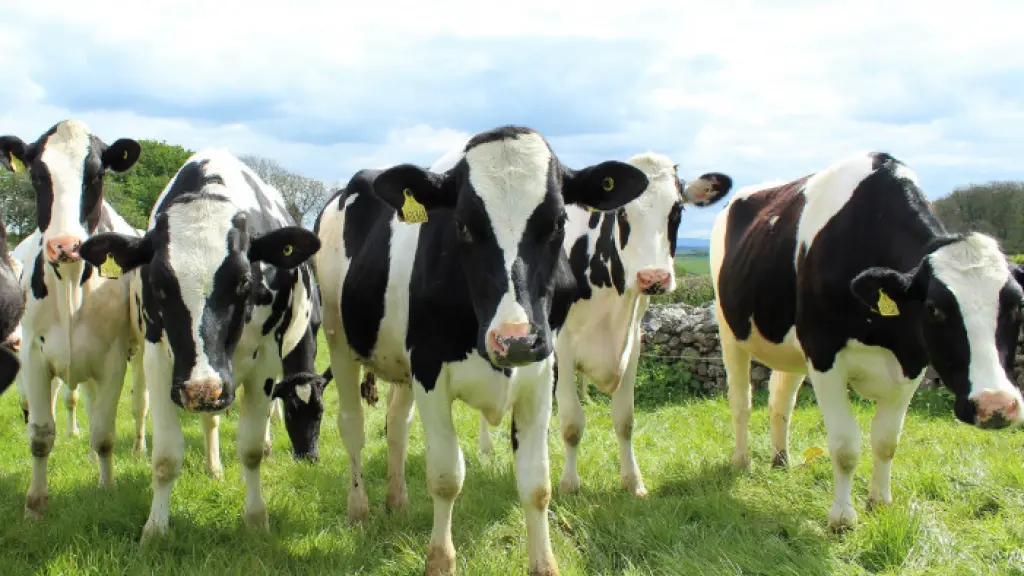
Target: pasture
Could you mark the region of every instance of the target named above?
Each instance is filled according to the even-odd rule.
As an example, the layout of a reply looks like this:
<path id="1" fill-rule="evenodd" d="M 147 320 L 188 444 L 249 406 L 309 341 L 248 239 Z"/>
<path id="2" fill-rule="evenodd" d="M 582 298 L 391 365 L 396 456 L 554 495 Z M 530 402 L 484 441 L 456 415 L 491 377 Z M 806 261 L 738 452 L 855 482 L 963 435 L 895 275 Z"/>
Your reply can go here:
<path id="1" fill-rule="evenodd" d="M 714 574 L 808 575 L 831 574 L 1024 574 L 1024 433 L 985 432 L 954 421 L 946 392 L 922 390 L 914 400 L 893 469 L 894 506 L 874 512 L 865 511 L 871 460 L 867 434 L 853 492 L 862 524 L 853 532 L 834 536 L 824 528 L 833 484 L 828 452 L 804 464 L 801 457 L 809 446 L 825 447 L 825 432 L 809 386 L 803 389 L 793 417 L 793 467 L 787 471 L 769 470 L 766 394 L 757 394 L 752 422 L 752 473 L 734 473 L 729 465 L 732 443 L 731 420 L 725 398 L 699 399 L 683 395 L 678 369 L 644 361 L 638 385 L 635 439 L 638 461 L 651 494 L 645 500 L 628 497 L 618 486 L 617 445 L 611 428 L 608 396 L 591 390 L 580 462 L 583 489 L 575 496 L 554 495 L 551 506 L 553 546 L 563 575 Z M 58 437 L 51 458 L 51 502 L 44 521 L 30 524 L 21 519 L 31 460 L 14 389 L 0 400 L 0 560 L 4 574 L 361 574 L 402 575 L 422 573 L 433 509 L 426 490 L 422 433 L 417 417 L 412 429 L 408 467 L 410 509 L 391 518 L 384 511 L 386 456 L 383 402 L 367 409 L 366 479 L 373 518 L 359 526 L 346 520 L 347 460 L 336 426 L 337 402 L 333 382 L 328 389 L 319 465 L 294 463 L 282 422 L 273 423 L 274 454 L 263 466 L 264 491 L 270 511 L 271 531 L 267 536 L 244 529 L 240 516 L 244 491 L 235 444 L 238 409 L 221 421 L 221 452 L 226 471 L 222 482 L 213 481 L 203 470 L 201 427 L 197 419 L 185 419 L 186 460 L 172 500 L 169 536 L 142 549 L 137 542 L 151 500 L 149 459 L 132 456 L 128 385 L 121 399 L 115 460 L 117 486 L 112 493 L 96 488 L 96 467 L 88 461 L 86 436 L 68 440 L 63 405 L 57 411 Z M 477 415 L 457 403 L 455 415 L 467 466 L 466 484 L 455 506 L 453 533 L 461 575 L 505 575 L 526 572 L 525 528 L 516 494 L 507 420 L 494 433 L 497 456 L 490 462 L 476 456 Z M 553 487 L 557 487 L 563 453 L 555 414 L 549 439 Z M 872 411 L 866 404 L 857 404 L 858 420 L 866 430 Z M 318 369 L 328 366 L 322 338 Z M 80 403 L 80 424 L 88 422 Z"/>
<path id="2" fill-rule="evenodd" d="M 708 252 L 704 251 L 695 251 L 679 250 L 676 255 L 675 260 L 676 275 L 693 275 L 704 276 L 710 274 L 710 265 Z"/>

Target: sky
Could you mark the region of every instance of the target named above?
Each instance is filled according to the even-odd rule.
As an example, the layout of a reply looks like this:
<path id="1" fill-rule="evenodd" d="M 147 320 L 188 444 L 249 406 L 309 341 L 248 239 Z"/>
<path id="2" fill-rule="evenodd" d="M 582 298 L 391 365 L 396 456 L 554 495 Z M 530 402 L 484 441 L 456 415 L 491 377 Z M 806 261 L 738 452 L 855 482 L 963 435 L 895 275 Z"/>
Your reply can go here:
<path id="1" fill-rule="evenodd" d="M 944 4 L 932 1 L 692 1 L 518 0 L 513 3 L 443 0 L 346 2 L 293 0 L 288 10 L 280 0 L 148 0 L 144 2 L 0 0 L 0 134 L 15 134 L 30 142 L 62 118 L 79 118 L 108 143 L 122 137 L 163 140 L 190 148 L 226 147 L 237 154 L 257 154 L 278 160 L 288 169 L 338 186 L 357 170 L 410 162 L 426 166 L 473 133 L 506 124 L 528 125 L 543 133 L 562 162 L 573 168 L 653 150 L 674 158 L 685 181 L 714 170 L 731 175 L 737 188 L 770 180 L 799 178 L 847 155 L 868 150 L 885 150 L 916 169 L 926 194 L 933 199 L 967 184 L 1024 177 L 1024 51 L 1020 34 L 1024 2 L 979 0 Z M 718 207 L 686 210 L 679 237 L 706 238 Z"/>

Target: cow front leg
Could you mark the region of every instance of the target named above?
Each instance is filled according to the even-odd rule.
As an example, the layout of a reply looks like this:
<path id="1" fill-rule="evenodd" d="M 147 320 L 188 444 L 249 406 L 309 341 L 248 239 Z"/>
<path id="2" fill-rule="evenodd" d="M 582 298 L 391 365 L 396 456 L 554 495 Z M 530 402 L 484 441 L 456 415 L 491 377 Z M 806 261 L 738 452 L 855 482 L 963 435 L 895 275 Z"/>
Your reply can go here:
<path id="1" fill-rule="evenodd" d="M 556 357 L 558 361 L 557 380 L 555 391 L 558 408 L 558 416 L 564 447 L 563 469 L 559 484 L 559 491 L 564 494 L 577 492 L 581 486 L 581 480 L 578 471 L 578 452 L 585 428 L 585 415 L 580 401 L 578 388 L 576 384 L 575 355 L 564 339 L 560 338 L 556 341 Z"/>
<path id="2" fill-rule="evenodd" d="M 797 395 L 805 377 L 804 375 L 774 370 L 771 374 L 769 382 L 769 391 L 770 433 L 773 453 L 771 463 L 774 468 L 783 468 L 789 465 L 789 436 L 791 417 Z"/>
<path id="3" fill-rule="evenodd" d="M 727 329 L 722 329 L 724 323 L 720 328 L 720 339 L 728 389 L 728 398 L 733 421 L 735 443 L 732 462 L 735 467 L 741 469 L 749 469 L 750 462 L 749 449 L 749 423 L 752 407 L 752 392 L 750 378 L 750 369 L 751 357 L 730 334 Z"/>
<path id="4" fill-rule="evenodd" d="M 483 413 L 481 411 L 478 415 L 479 424 L 478 445 L 478 452 L 480 456 L 487 457 L 493 456 L 494 452 L 493 440 L 491 436 L 489 423 Z"/>
<path id="5" fill-rule="evenodd" d="M 648 494 L 640 471 L 635 459 L 632 438 L 634 426 L 634 387 L 639 358 L 641 334 L 637 334 L 627 367 L 619 385 L 612 394 L 612 403 L 611 407 L 613 426 L 619 443 L 620 461 L 620 477 L 622 487 L 638 497 L 643 497 Z"/>
<path id="6" fill-rule="evenodd" d="M 389 383 L 386 430 L 388 453 L 388 487 L 386 505 L 388 510 L 395 511 L 405 508 L 408 503 L 405 474 L 405 463 L 407 456 L 409 434 L 413 413 L 413 406 L 414 396 L 411 385 Z"/>
<path id="7" fill-rule="evenodd" d="M 920 378 L 912 384 L 905 384 L 905 392 L 896 399 L 878 402 L 870 431 L 873 457 L 872 478 L 868 501 L 869 508 L 892 504 L 892 499 L 890 483 L 891 479 L 891 465 L 901 434 L 907 410 L 920 381 Z"/>
<path id="8" fill-rule="evenodd" d="M 52 400 L 51 375 L 41 354 L 34 342 L 29 342 L 21 350 L 21 371 L 28 403 L 28 415 L 27 432 L 32 460 L 32 469 L 30 482 L 26 496 L 24 515 L 26 519 L 40 519 L 48 503 L 48 457 L 52 450 L 55 438 L 55 426 Z"/>
<path id="9" fill-rule="evenodd" d="M 551 493 L 547 439 L 552 407 L 550 388 L 554 375 L 552 371 L 553 359 L 545 363 L 540 377 L 533 377 L 535 383 L 531 388 L 523 390 L 513 406 L 512 425 L 512 441 L 515 457 L 517 487 L 525 518 L 528 542 L 529 574 L 537 576 L 553 576 L 559 573 L 550 540 L 548 518 L 548 509 Z"/>
<path id="10" fill-rule="evenodd" d="M 170 396 L 171 376 L 171 366 L 162 345 L 146 343 L 144 361 L 147 387 L 151 396 L 152 438 L 153 446 L 151 460 L 153 493 L 150 514 L 142 532 L 141 540 L 143 543 L 152 538 L 166 533 L 169 521 L 170 500 L 174 485 L 181 471 L 185 446 L 181 428 L 179 408 L 173 403 Z"/>
<path id="11" fill-rule="evenodd" d="M 201 418 L 204 435 L 205 465 L 205 469 L 214 479 L 221 480 L 223 477 L 223 471 L 222 462 L 219 449 L 219 414 L 203 414 Z"/>
<path id="12" fill-rule="evenodd" d="M 241 400 L 242 405 L 239 420 L 237 438 L 237 447 L 239 459 L 242 465 L 242 476 L 246 489 L 243 517 L 246 524 L 265 531 L 269 529 L 269 518 L 265 500 L 262 494 L 260 474 L 262 460 L 264 456 L 264 444 L 267 431 L 270 399 L 260 380 L 246 383 L 246 391 Z"/>
<path id="13" fill-rule="evenodd" d="M 812 371 L 810 377 L 827 432 L 830 455 L 833 466 L 835 485 L 834 500 L 828 519 L 828 528 L 836 533 L 857 525 L 857 515 L 852 503 L 852 481 L 860 454 L 861 431 L 852 411 L 849 399 L 847 377 L 846 371 L 835 369 L 826 373 Z"/>
<path id="14" fill-rule="evenodd" d="M 131 358 L 132 381 L 131 400 L 131 408 L 135 428 L 132 452 L 136 454 L 145 454 L 147 449 L 145 436 L 146 418 L 149 408 L 149 395 L 146 386 L 144 368 L 142 358 L 143 354 L 141 348 Z"/>
<path id="15" fill-rule="evenodd" d="M 428 393 L 418 382 L 414 381 L 417 410 L 422 422 L 426 456 L 427 486 L 433 501 L 433 526 L 427 552 L 425 574 L 429 576 L 455 574 L 455 550 L 452 539 L 451 528 L 452 513 L 455 499 L 461 491 L 465 475 L 464 459 L 452 419 L 450 398 L 440 384 Z"/>

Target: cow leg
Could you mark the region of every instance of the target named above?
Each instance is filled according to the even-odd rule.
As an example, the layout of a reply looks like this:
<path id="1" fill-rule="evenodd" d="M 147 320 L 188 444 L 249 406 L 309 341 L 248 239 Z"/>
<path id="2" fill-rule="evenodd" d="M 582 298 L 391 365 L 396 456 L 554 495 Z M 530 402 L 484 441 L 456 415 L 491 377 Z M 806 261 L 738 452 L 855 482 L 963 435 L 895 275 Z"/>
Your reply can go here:
<path id="1" fill-rule="evenodd" d="M 749 469 L 749 422 L 752 406 L 752 393 L 750 379 L 750 369 L 751 357 L 749 353 L 741 347 L 735 339 L 720 327 L 720 338 L 728 388 L 728 395 L 733 421 L 735 440 L 734 452 L 732 462 L 735 467 L 742 469 Z"/>
<path id="2" fill-rule="evenodd" d="M 332 343 L 330 349 L 331 363 L 339 399 L 339 409 L 337 422 L 344 446 L 349 457 L 350 487 L 347 506 L 349 519 L 353 521 L 361 520 L 369 517 L 369 506 L 362 471 L 362 451 L 365 444 L 364 417 L 360 389 L 360 367 L 352 358 L 348 350 Z"/>
<path id="3" fill-rule="evenodd" d="M 857 521 L 857 514 L 852 504 L 852 482 L 855 469 L 860 455 L 861 431 L 852 411 L 849 399 L 847 375 L 844 370 L 835 369 L 826 373 L 811 371 L 810 378 L 827 432 L 829 449 L 834 471 L 835 485 L 834 501 L 828 519 L 828 525 L 831 530 L 837 532 L 854 526 Z"/>
<path id="4" fill-rule="evenodd" d="M 416 406 L 423 426 L 427 474 L 427 486 L 434 504 L 433 527 L 428 547 L 425 574 L 429 576 L 455 574 L 455 552 L 451 532 L 452 513 L 455 499 L 461 491 L 465 475 L 464 459 L 453 422 L 451 400 L 442 384 L 445 375 L 441 375 L 434 390 L 427 392 L 419 382 L 414 381 Z"/>
<path id="5" fill-rule="evenodd" d="M 270 399 L 267 407 L 266 428 L 263 443 L 263 448 L 264 458 L 268 458 L 273 454 L 272 445 L 271 428 L 280 399 Z"/>
<path id="6" fill-rule="evenodd" d="M 564 455 L 563 470 L 559 484 L 560 494 L 573 493 L 580 490 L 581 480 L 577 470 L 578 450 L 585 427 L 585 415 L 580 401 L 575 370 L 576 359 L 573 349 L 565 344 L 565 340 L 559 337 L 556 341 L 556 355 L 559 365 L 555 390 L 560 428 L 564 446 Z"/>
<path id="7" fill-rule="evenodd" d="M 491 437 L 489 424 L 486 418 L 481 411 L 478 415 L 479 422 L 478 451 L 481 456 L 489 457 L 494 454 L 493 442 Z"/>
<path id="8" fill-rule="evenodd" d="M 37 519 L 42 517 L 42 512 L 48 503 L 48 489 L 47 480 L 48 456 L 52 450 L 55 438 L 55 426 L 52 399 L 51 376 L 38 347 L 30 344 L 23 347 L 21 353 L 22 366 L 21 371 L 28 400 L 28 421 L 27 428 L 30 451 L 32 455 L 32 474 L 26 497 L 24 514 L 26 519 Z"/>
<path id="9" fill-rule="evenodd" d="M 529 574 L 540 576 L 554 576 L 559 572 L 552 550 L 549 532 L 548 509 L 551 494 L 548 446 L 547 442 L 552 402 L 549 383 L 554 377 L 552 363 L 545 363 L 540 378 L 534 378 L 536 384 L 530 389 L 523 390 L 513 406 L 512 425 L 513 448 L 515 452 L 517 487 L 524 513 L 528 540 Z M 575 387 L 571 389 L 575 396 Z"/>
<path id="10" fill-rule="evenodd" d="M 244 383 L 247 389 L 243 397 L 237 435 L 237 447 L 239 459 L 242 465 L 242 475 L 246 488 L 246 493 L 243 514 L 244 521 L 249 525 L 264 530 L 269 530 L 269 519 L 265 500 L 262 494 L 260 474 L 265 445 L 266 431 L 268 420 L 270 398 L 264 391 L 262 386 L 263 378 Z"/>
<path id="11" fill-rule="evenodd" d="M 132 451 L 137 454 L 146 454 L 145 422 L 149 407 L 149 396 L 146 388 L 144 368 L 142 358 L 142 351 L 141 346 L 131 358 L 132 377 L 131 406 L 135 428 L 135 436 Z"/>
<path id="12" fill-rule="evenodd" d="M 152 451 L 151 462 L 153 479 L 152 484 L 153 495 L 150 514 L 142 533 L 142 543 L 155 536 L 166 533 L 168 526 L 171 493 L 182 468 L 185 445 L 180 423 L 179 409 L 170 399 L 171 371 L 170 360 L 166 356 L 162 344 L 155 345 L 147 343 L 145 347 L 144 359 L 146 382 L 152 402 L 151 409 L 152 425 Z"/>
<path id="13" fill-rule="evenodd" d="M 890 483 L 891 477 L 891 465 L 901 434 L 907 410 L 917 388 L 917 384 L 908 387 L 903 395 L 893 400 L 877 402 L 875 414 L 870 431 L 873 457 L 872 479 L 868 502 L 868 508 L 891 504 L 892 500 Z"/>
<path id="14" fill-rule="evenodd" d="M 619 443 L 620 461 L 620 476 L 622 488 L 639 497 L 647 496 L 647 491 L 643 481 L 642 475 L 636 462 L 633 448 L 632 437 L 634 422 L 634 386 L 641 348 L 640 344 L 641 334 L 637 334 L 626 370 L 622 377 L 619 385 L 613 393 L 611 407 L 613 426 Z M 638 325 L 637 332 L 641 331 Z"/>
<path id="15" fill-rule="evenodd" d="M 389 383 L 387 403 L 387 413 L 386 430 L 388 450 L 388 487 L 386 504 L 388 511 L 395 511 L 405 508 L 408 504 L 405 474 L 405 462 L 407 457 L 409 433 L 413 415 L 413 404 L 414 396 L 411 385 Z"/>
<path id="16" fill-rule="evenodd" d="M 100 476 L 99 484 L 103 487 L 112 487 L 114 483 L 113 474 L 113 451 L 115 435 L 117 408 L 123 387 L 126 363 L 122 358 L 118 369 L 118 359 L 113 358 L 108 360 L 105 373 L 98 381 L 90 379 L 85 385 L 85 394 L 91 398 L 90 409 L 88 413 L 90 442 L 93 452 L 98 456 Z"/>
<path id="17" fill-rule="evenodd" d="M 202 414 L 201 418 L 204 434 L 204 443 L 206 461 L 205 466 L 206 471 L 214 478 L 218 480 L 223 479 L 223 472 L 222 463 L 219 450 L 219 422 L 220 416 L 217 414 Z"/>
<path id="18" fill-rule="evenodd" d="M 799 389 L 805 379 L 805 375 L 773 370 L 769 382 L 769 403 L 772 450 L 773 454 L 771 463 L 773 467 L 780 468 L 787 467 L 789 462 L 789 438 L 791 415 Z"/>
<path id="19" fill-rule="evenodd" d="M 66 384 L 63 389 L 62 394 L 63 402 L 66 410 L 68 427 L 66 433 L 67 437 L 78 437 L 80 434 L 80 429 L 77 420 L 77 405 L 79 394 L 77 387 Z M 56 386 L 60 387 L 60 379 L 54 379 Z M 85 413 L 90 414 L 88 406 Z"/>

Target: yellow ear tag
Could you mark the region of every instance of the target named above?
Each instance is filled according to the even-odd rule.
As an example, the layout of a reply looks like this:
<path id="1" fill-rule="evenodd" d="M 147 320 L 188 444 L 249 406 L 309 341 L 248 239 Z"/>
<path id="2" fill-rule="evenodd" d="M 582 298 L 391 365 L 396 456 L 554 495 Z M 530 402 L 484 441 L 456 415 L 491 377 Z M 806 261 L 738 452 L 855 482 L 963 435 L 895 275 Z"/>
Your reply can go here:
<path id="1" fill-rule="evenodd" d="M 99 273 L 102 277 L 115 279 L 120 277 L 122 273 L 122 269 L 113 258 L 111 254 L 108 253 L 105 261 L 99 268 Z"/>
<path id="2" fill-rule="evenodd" d="M 404 221 L 411 224 L 418 224 L 428 221 L 426 208 L 413 197 L 410 189 L 406 188 L 403 193 L 405 199 L 401 211 L 402 216 Z"/>
<path id="3" fill-rule="evenodd" d="M 287 244 L 283 249 L 283 255 L 286 256 L 290 256 L 293 252 L 293 247 L 291 244 Z"/>
<path id="4" fill-rule="evenodd" d="M 806 464 L 812 461 L 825 452 L 822 448 L 815 446 L 811 446 L 806 449 L 803 455 L 803 463 Z"/>
<path id="5" fill-rule="evenodd" d="M 878 313 L 883 316 L 899 316 L 899 311 L 897 305 L 883 290 L 879 289 L 879 298 L 877 304 Z"/>
<path id="6" fill-rule="evenodd" d="M 602 182 L 602 186 L 603 190 L 607 191 L 611 191 L 614 187 L 614 180 L 610 177 L 605 177 Z"/>
<path id="7" fill-rule="evenodd" d="M 24 164 L 16 157 L 12 154 L 9 154 L 9 161 L 11 168 L 14 173 L 17 173 L 24 169 Z"/>
<path id="8" fill-rule="evenodd" d="M 129 151 L 126 149 L 123 154 L 123 159 L 126 160 L 129 158 Z"/>

